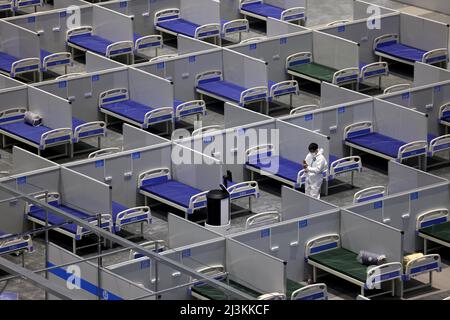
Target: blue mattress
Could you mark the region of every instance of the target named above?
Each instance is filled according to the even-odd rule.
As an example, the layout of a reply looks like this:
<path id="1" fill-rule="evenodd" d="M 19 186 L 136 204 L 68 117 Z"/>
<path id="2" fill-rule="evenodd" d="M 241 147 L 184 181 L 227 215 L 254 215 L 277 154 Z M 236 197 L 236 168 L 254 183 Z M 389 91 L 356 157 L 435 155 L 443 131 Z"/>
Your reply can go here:
<path id="1" fill-rule="evenodd" d="M 155 110 L 155 108 L 150 107 L 137 102 L 132 100 L 127 100 L 125 101 L 121 101 L 119 102 L 106 104 L 101 106 L 101 108 L 122 116 L 137 122 L 143 124 L 145 119 L 145 114 L 150 111 Z"/>
<path id="2" fill-rule="evenodd" d="M 397 159 L 399 148 L 407 143 L 378 133 L 370 133 L 368 134 L 360 135 L 355 137 L 347 138 L 347 141 L 362 147 L 384 154 Z"/>
<path id="3" fill-rule="evenodd" d="M 80 211 L 63 205 L 51 204 L 55 207 L 63 211 L 76 217 L 87 221 L 91 221 L 96 219 L 96 218 Z M 58 225 L 67 222 L 67 219 L 50 212 L 48 212 L 48 220 L 50 225 Z M 28 214 L 33 217 L 42 221 L 45 221 L 46 217 L 46 212 L 42 208 L 34 207 Z M 64 224 L 63 226 L 59 227 L 76 235 L 77 228 L 76 224 L 70 223 L 72 224 Z"/>
<path id="4" fill-rule="evenodd" d="M 72 128 L 74 129 L 80 125 L 85 124 L 86 122 L 80 119 L 73 117 L 72 120 Z"/>
<path id="5" fill-rule="evenodd" d="M 133 42 L 134 42 L 138 39 L 142 37 L 141 35 L 137 33 L 133 33 Z"/>
<path id="6" fill-rule="evenodd" d="M 185 35 L 191 37 L 195 37 L 195 33 L 196 29 L 201 25 L 196 24 L 180 18 L 180 19 L 171 20 L 159 22 L 157 25 L 162 28 L 169 30 L 176 33 Z"/>
<path id="7" fill-rule="evenodd" d="M 114 43 L 110 41 L 101 37 L 94 35 L 87 34 L 83 34 L 81 35 L 77 35 L 70 37 L 69 42 L 74 44 L 78 46 L 92 51 L 98 53 L 102 55 L 106 55 L 106 53 L 108 45 Z"/>
<path id="8" fill-rule="evenodd" d="M 303 166 L 299 163 L 294 162 L 279 156 L 270 156 L 272 157 L 262 159 L 263 161 L 258 160 L 256 163 L 247 163 L 247 165 L 257 168 L 264 171 L 275 175 L 293 182 L 297 181 L 298 172 L 302 170 Z M 279 168 L 274 164 L 271 168 L 271 163 L 276 163 L 278 160 Z M 268 162 L 270 158 L 270 163 Z"/>
<path id="9" fill-rule="evenodd" d="M 51 52 L 41 49 L 40 52 L 40 54 L 41 64 L 44 59 L 46 57 L 52 54 Z"/>
<path id="10" fill-rule="evenodd" d="M 18 58 L 3 52 L 0 52 L 0 69 L 7 72 L 11 72 L 12 64 L 20 59 Z"/>
<path id="11" fill-rule="evenodd" d="M 205 91 L 224 98 L 238 103 L 240 102 L 240 96 L 242 92 L 246 90 L 246 88 L 240 86 L 233 83 L 222 80 L 219 81 L 203 82 L 198 83 L 198 88 Z"/>
<path id="12" fill-rule="evenodd" d="M 244 4 L 241 8 L 246 11 L 265 17 L 269 17 L 277 19 L 281 19 L 281 16 L 282 12 L 286 9 L 284 9 L 266 4 L 262 2 L 257 2 L 259 3 L 254 3 Z"/>
<path id="13" fill-rule="evenodd" d="M 42 125 L 35 127 L 26 123 L 23 121 L 16 122 L 10 123 L 0 125 L 0 129 L 30 141 L 36 144 L 40 144 L 42 134 L 43 134 L 54 129 L 50 128 Z M 60 139 L 63 140 L 65 139 Z"/>
<path id="14" fill-rule="evenodd" d="M 113 201 L 112 204 L 112 209 L 113 221 L 116 221 L 117 215 L 121 212 L 128 209 L 128 207 L 124 206 L 121 204 Z"/>
<path id="15" fill-rule="evenodd" d="M 398 58 L 412 62 L 421 61 L 423 56 L 426 52 L 422 50 L 398 43 L 389 43 L 389 42 L 385 45 L 381 45 L 376 48 L 376 51 Z"/>
<path id="16" fill-rule="evenodd" d="M 141 186 L 141 190 L 151 193 L 157 196 L 169 201 L 177 204 L 186 208 L 188 208 L 190 199 L 193 195 L 203 192 L 200 190 L 180 182 L 173 180 L 168 180 L 165 182 L 154 184 L 150 184 Z"/>

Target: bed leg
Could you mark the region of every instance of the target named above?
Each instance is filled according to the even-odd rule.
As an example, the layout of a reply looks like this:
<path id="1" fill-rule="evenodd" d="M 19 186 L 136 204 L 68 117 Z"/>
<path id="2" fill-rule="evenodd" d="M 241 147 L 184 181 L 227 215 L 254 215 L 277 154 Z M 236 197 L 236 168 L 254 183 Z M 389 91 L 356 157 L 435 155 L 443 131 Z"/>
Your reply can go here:
<path id="1" fill-rule="evenodd" d="M 144 196 L 144 205 L 147 206 L 148 206 L 148 200 L 147 196 Z"/>
<path id="2" fill-rule="evenodd" d="M 38 150 L 38 156 L 41 156 L 41 151 L 39 147 Z"/>
<path id="3" fill-rule="evenodd" d="M 316 283 L 317 279 L 317 270 L 315 266 L 313 266 L 313 283 Z"/>
<path id="4" fill-rule="evenodd" d="M 393 298 L 395 295 L 395 281 L 397 280 L 393 279 L 392 282 L 392 291 L 391 294 Z"/>
<path id="5" fill-rule="evenodd" d="M 248 202 L 249 213 L 253 212 L 252 211 L 252 197 L 249 197 L 249 204 Z"/>
<path id="6" fill-rule="evenodd" d="M 427 252 L 427 239 L 424 239 L 424 253 L 426 256 Z"/>
<path id="7" fill-rule="evenodd" d="M 239 32 L 238 35 L 238 42 L 239 44 L 242 40 L 242 32 Z"/>
<path id="8" fill-rule="evenodd" d="M 140 227 L 140 234 L 143 239 L 144 237 L 144 222 L 141 222 Z"/>
<path id="9" fill-rule="evenodd" d="M 98 136 L 98 148 L 100 151 L 101 147 L 101 136 Z"/>
<path id="10" fill-rule="evenodd" d="M 105 128 L 109 127 L 108 126 L 108 116 L 105 112 Z"/>
<path id="11" fill-rule="evenodd" d="M 25 251 L 22 251 L 21 256 L 21 263 L 23 268 L 25 268 Z"/>
<path id="12" fill-rule="evenodd" d="M 73 244 L 72 242 L 73 249 L 72 247 L 73 251 L 72 249 L 73 254 L 77 255 L 76 254 L 76 240 L 77 239 L 73 238 Z"/>
<path id="13" fill-rule="evenodd" d="M 351 187 L 354 188 L 354 171 L 351 171 Z"/>
<path id="14" fill-rule="evenodd" d="M 292 110 L 293 104 L 293 94 L 290 94 L 290 107 Z"/>
<path id="15" fill-rule="evenodd" d="M 381 90 L 382 86 L 382 78 L 380 75 L 378 83 L 378 89 Z"/>
<path id="16" fill-rule="evenodd" d="M 361 296 L 365 297 L 364 296 L 365 292 L 364 286 L 361 286 Z"/>
<path id="17" fill-rule="evenodd" d="M 70 149 L 70 158 L 73 158 L 74 154 L 74 144 L 72 143 L 71 142 L 69 147 Z"/>
<path id="18" fill-rule="evenodd" d="M 427 155 L 426 153 L 423 157 L 423 171 L 425 171 L 426 173 L 427 169 Z"/>

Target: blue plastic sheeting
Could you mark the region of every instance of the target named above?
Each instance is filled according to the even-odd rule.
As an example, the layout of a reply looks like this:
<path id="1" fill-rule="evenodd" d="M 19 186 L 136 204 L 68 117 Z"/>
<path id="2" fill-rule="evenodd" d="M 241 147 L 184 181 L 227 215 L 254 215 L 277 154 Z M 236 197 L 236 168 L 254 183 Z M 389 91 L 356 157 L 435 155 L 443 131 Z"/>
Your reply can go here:
<path id="1" fill-rule="evenodd" d="M 191 37 L 195 37 L 195 33 L 196 29 L 201 25 L 196 24 L 180 18 L 181 19 L 177 19 L 160 22 L 157 23 L 157 26 L 176 33 L 178 34 L 182 34 Z"/>
<path id="2" fill-rule="evenodd" d="M 100 54 L 102 55 L 106 55 L 108 45 L 112 44 L 113 42 L 98 36 L 89 34 L 80 34 L 82 35 L 77 35 L 70 37 L 68 41 L 78 46 Z"/>
<path id="3" fill-rule="evenodd" d="M 198 83 L 198 88 L 205 91 L 224 98 L 231 101 L 239 103 L 240 99 L 241 93 L 247 89 L 233 83 L 222 80 L 218 80 L 220 81 L 202 82 Z"/>
<path id="4" fill-rule="evenodd" d="M 303 169 L 303 166 L 299 163 L 294 162 L 279 156 L 272 156 L 270 157 L 266 157 L 262 159 L 258 158 L 256 162 L 247 163 L 247 165 L 257 168 L 261 170 L 275 175 L 293 182 L 297 182 L 297 176 L 299 171 Z M 278 166 L 276 165 L 278 162 Z"/>
<path id="5" fill-rule="evenodd" d="M 112 112 L 130 119 L 143 124 L 145 119 L 145 114 L 151 111 L 157 109 L 142 104 L 132 100 L 127 100 L 103 105 L 102 104 L 101 108 Z"/>
<path id="6" fill-rule="evenodd" d="M 165 182 L 157 183 L 145 184 L 141 186 L 141 190 L 151 193 L 157 196 L 184 207 L 187 208 L 189 207 L 190 198 L 195 195 L 203 191 L 190 186 L 180 182 L 173 180 L 168 180 Z"/>
<path id="7" fill-rule="evenodd" d="M 388 41 L 387 45 L 380 44 L 375 50 L 388 55 L 394 57 L 413 62 L 422 61 L 423 55 L 427 52 L 422 50 L 398 43 L 389 43 Z"/>
<path id="8" fill-rule="evenodd" d="M 43 134 L 54 129 L 52 129 L 43 125 L 36 127 L 22 121 L 5 124 L 0 125 L 0 129 L 8 132 L 17 136 L 28 140 L 39 145 L 40 145 L 41 138 L 42 134 Z"/>
<path id="9" fill-rule="evenodd" d="M 11 72 L 12 64 L 20 59 L 18 58 L 3 52 L 0 52 L 0 69 L 7 72 Z"/>
<path id="10" fill-rule="evenodd" d="M 368 134 L 360 135 L 353 137 L 347 139 L 347 141 L 362 147 L 384 154 L 397 159 L 399 148 L 407 143 L 378 133 L 370 133 Z"/>
<path id="11" fill-rule="evenodd" d="M 241 9 L 264 17 L 269 17 L 277 19 L 281 19 L 281 16 L 282 12 L 286 9 L 284 9 L 266 4 L 262 2 L 258 2 L 254 3 L 244 4 Z"/>

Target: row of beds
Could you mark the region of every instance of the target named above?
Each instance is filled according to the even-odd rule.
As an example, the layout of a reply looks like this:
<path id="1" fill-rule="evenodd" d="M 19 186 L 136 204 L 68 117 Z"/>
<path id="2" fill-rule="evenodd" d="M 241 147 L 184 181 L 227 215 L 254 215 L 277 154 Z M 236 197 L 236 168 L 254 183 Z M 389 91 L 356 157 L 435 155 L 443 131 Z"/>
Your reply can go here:
<path id="1" fill-rule="evenodd" d="M 361 288 L 361 294 L 358 298 L 368 299 L 367 290 L 381 289 L 383 283 L 391 283 L 391 290 L 386 291 L 380 290 L 369 297 L 374 297 L 388 293 L 395 294 L 395 281 L 401 281 L 401 299 L 406 292 L 425 287 L 432 286 L 432 272 L 442 272 L 441 257 L 437 254 L 427 254 L 427 242 L 432 242 L 441 246 L 450 247 L 450 218 L 448 209 L 437 209 L 422 214 L 417 217 L 416 224 L 417 235 L 424 240 L 424 255 L 405 262 L 389 262 L 376 266 L 367 267 L 357 261 L 357 253 L 342 247 L 340 236 L 336 234 L 329 234 L 312 239 L 306 242 L 305 249 L 305 261 L 312 267 L 313 277 L 313 284 L 306 284 L 286 278 L 286 292 L 260 292 L 236 280 L 230 279 L 223 264 L 199 268 L 198 272 L 214 278 L 258 300 L 328 300 L 328 295 L 326 283 L 317 283 L 318 270 L 337 276 Z M 234 298 L 225 292 L 202 281 L 198 281 L 188 289 L 193 298 L 203 300 L 228 300 Z M 409 281 L 422 274 L 430 274 L 429 282 L 421 285 L 416 285 L 406 289 L 404 285 Z M 161 252 L 167 249 L 162 241 L 157 241 L 159 246 L 155 246 L 155 241 L 150 241 L 142 244 L 145 248 Z M 129 259 L 138 259 L 144 257 L 131 249 Z M 195 283 L 195 278 L 190 280 Z M 365 201 L 370 201 L 368 197 Z"/>

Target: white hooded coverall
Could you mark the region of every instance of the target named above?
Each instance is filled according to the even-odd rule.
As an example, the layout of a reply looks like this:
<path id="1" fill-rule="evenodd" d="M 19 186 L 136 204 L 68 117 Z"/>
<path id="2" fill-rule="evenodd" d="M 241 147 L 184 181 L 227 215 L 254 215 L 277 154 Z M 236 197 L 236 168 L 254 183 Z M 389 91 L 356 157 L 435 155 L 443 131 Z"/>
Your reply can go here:
<path id="1" fill-rule="evenodd" d="M 307 168 L 305 186 L 305 194 L 315 198 L 320 199 L 320 195 L 321 187 L 323 180 L 323 172 L 327 169 L 328 165 L 326 158 L 323 155 L 323 149 L 319 149 L 317 156 L 310 153 L 307 156 L 305 160 L 308 166 Z"/>

